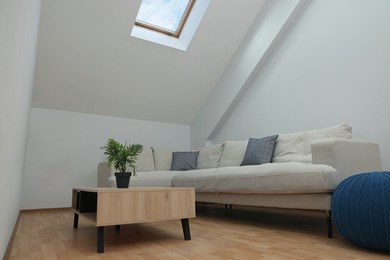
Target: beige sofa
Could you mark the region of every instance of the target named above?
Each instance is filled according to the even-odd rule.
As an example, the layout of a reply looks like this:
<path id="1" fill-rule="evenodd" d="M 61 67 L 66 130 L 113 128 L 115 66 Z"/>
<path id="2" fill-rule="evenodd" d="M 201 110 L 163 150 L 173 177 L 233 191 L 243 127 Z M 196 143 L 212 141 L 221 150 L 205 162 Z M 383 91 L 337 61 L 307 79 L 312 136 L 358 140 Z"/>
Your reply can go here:
<path id="1" fill-rule="evenodd" d="M 367 141 L 353 140 L 351 127 L 346 124 L 342 124 L 328 128 L 296 133 L 279 134 L 274 151 L 271 163 L 256 165 L 240 166 L 246 152 L 248 141 L 228 141 L 224 143 L 198 149 L 197 170 L 181 171 L 171 171 L 172 157 L 172 151 L 158 148 L 145 148 L 137 161 L 137 176 L 132 177 L 130 186 L 173 186 L 196 187 L 196 202 L 220 203 L 224 204 L 323 211 L 327 214 L 328 236 L 332 236 L 330 211 L 332 193 L 340 182 L 347 177 L 358 173 L 381 170 L 380 150 L 377 144 Z M 108 167 L 106 163 L 98 163 L 98 187 L 115 186 L 114 170 Z"/>

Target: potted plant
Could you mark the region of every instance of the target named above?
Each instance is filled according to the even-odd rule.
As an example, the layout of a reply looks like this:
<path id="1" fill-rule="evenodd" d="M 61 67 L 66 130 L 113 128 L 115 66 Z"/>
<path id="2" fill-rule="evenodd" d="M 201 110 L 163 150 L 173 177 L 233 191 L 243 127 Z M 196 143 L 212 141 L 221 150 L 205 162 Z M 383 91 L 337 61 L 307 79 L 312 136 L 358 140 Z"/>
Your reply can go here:
<path id="1" fill-rule="evenodd" d="M 117 184 L 117 188 L 128 188 L 131 176 L 135 174 L 135 167 L 136 160 L 138 156 L 142 151 L 143 147 L 141 144 L 137 144 L 127 145 L 126 142 L 122 144 L 111 138 L 108 140 L 106 145 L 101 147 L 102 150 L 104 150 L 104 154 L 107 155 L 107 160 L 109 167 L 113 166 L 117 172 L 115 172 L 116 180 Z M 132 172 L 128 170 L 132 168 Z"/>

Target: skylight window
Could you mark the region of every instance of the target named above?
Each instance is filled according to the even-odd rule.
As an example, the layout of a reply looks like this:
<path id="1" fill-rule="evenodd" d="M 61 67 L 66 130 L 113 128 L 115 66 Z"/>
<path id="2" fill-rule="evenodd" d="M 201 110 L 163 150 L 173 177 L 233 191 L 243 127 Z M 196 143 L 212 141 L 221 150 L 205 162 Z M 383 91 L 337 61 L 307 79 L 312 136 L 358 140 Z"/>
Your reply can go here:
<path id="1" fill-rule="evenodd" d="M 142 1 L 136 20 L 135 25 L 139 26 L 175 37 L 179 38 L 181 32 L 195 2 L 195 0 L 142 0 Z"/>
<path id="2" fill-rule="evenodd" d="M 132 27 L 131 36 L 144 40 L 180 50 L 186 51 L 204 15 L 211 0 L 142 0 L 139 12 Z"/>

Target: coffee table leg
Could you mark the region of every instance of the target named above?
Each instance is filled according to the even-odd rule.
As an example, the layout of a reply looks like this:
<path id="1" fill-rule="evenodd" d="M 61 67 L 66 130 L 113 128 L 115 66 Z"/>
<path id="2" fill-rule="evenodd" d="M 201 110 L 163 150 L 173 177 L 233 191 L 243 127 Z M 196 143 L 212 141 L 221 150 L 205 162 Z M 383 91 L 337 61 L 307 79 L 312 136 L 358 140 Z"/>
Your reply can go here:
<path id="1" fill-rule="evenodd" d="M 189 221 L 188 218 L 186 219 L 181 219 L 182 227 L 185 241 L 186 240 L 191 240 L 191 236 L 190 231 Z"/>
<path id="2" fill-rule="evenodd" d="M 75 229 L 78 228 L 78 224 L 79 216 L 77 213 L 74 213 L 74 225 L 73 226 Z"/>
<path id="3" fill-rule="evenodd" d="M 99 253 L 103 253 L 104 251 L 104 228 L 102 225 L 101 227 L 97 227 L 97 252 Z"/>

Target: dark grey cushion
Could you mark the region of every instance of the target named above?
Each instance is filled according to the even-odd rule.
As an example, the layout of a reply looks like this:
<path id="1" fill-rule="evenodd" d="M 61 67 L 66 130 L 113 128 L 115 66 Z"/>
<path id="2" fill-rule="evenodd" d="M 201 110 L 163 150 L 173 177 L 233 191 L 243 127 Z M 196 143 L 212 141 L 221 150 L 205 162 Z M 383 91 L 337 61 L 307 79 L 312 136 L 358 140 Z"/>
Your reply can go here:
<path id="1" fill-rule="evenodd" d="M 180 171 L 193 170 L 197 169 L 197 160 L 199 152 L 200 151 L 192 151 L 190 152 L 173 152 L 171 168 L 171 170 L 176 171 Z"/>
<path id="2" fill-rule="evenodd" d="M 260 139 L 252 138 L 249 139 L 247 147 L 241 166 L 248 165 L 257 165 L 265 163 L 269 163 L 271 162 L 274 151 L 276 145 L 276 141 L 278 137 L 278 135 L 275 135 L 266 137 Z"/>

